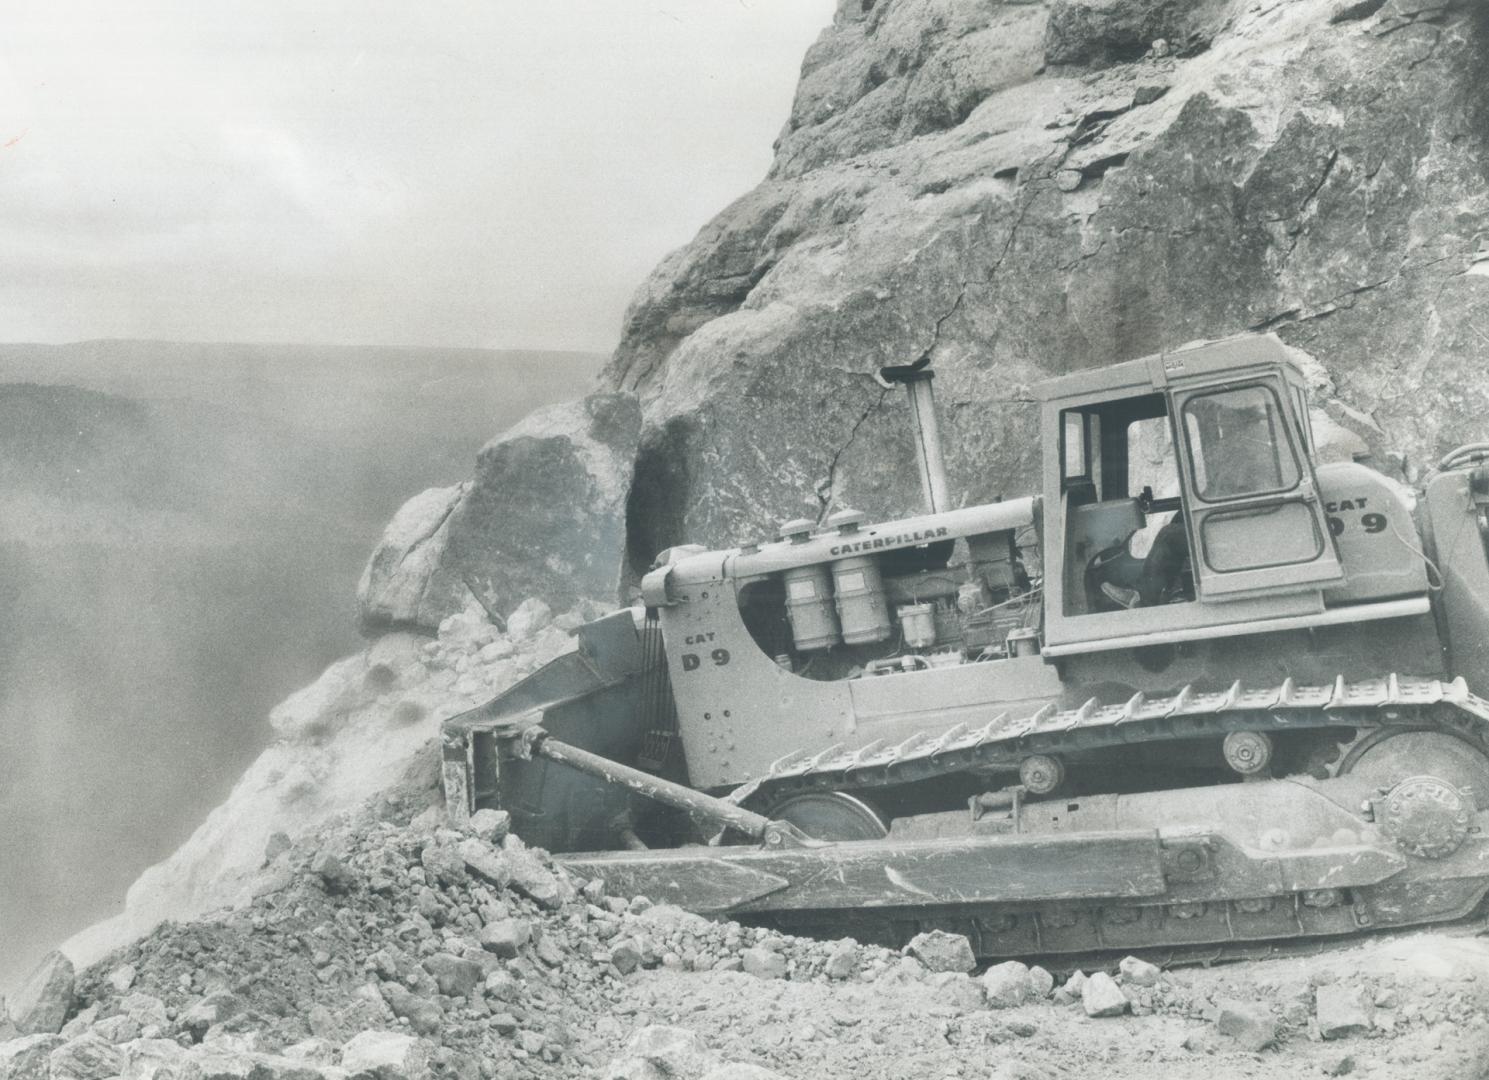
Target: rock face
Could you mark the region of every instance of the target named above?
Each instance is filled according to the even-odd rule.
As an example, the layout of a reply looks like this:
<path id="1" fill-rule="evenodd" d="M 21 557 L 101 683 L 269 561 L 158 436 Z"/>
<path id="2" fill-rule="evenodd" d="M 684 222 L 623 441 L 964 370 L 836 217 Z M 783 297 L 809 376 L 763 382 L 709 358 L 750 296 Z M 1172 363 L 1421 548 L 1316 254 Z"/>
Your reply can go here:
<path id="1" fill-rule="evenodd" d="M 613 601 L 619 585 L 625 541 L 625 508 L 640 431 L 639 405 L 629 393 L 600 393 L 572 403 L 539 409 L 482 448 L 473 479 L 454 487 L 427 491 L 411 499 L 394 517 L 367 566 L 357 592 L 362 625 L 371 630 L 393 626 L 436 629 L 445 617 L 464 611 L 472 599 L 504 617 L 535 594 L 561 609 L 584 597 Z"/>
<path id="2" fill-rule="evenodd" d="M 770 176 L 662 263 L 635 296 L 607 382 L 640 395 L 646 416 L 630 507 L 632 570 L 674 542 L 725 543 L 756 537 L 774 522 L 848 504 L 878 516 L 920 509 L 904 406 L 869 377 L 879 365 L 933 358 L 954 499 L 973 502 L 1034 491 L 1039 457 L 1029 384 L 1047 375 L 1126 359 L 1195 340 L 1266 327 L 1316 360 L 1315 406 L 1363 440 L 1376 465 L 1404 453 L 1407 473 L 1453 445 L 1481 437 L 1489 390 L 1481 378 L 1489 304 L 1489 242 L 1483 235 L 1489 109 L 1480 90 L 1489 26 L 1483 5 L 1461 2 L 1300 0 L 1260 5 L 1229 0 L 1052 0 L 1048 3 L 974 3 L 967 0 L 842 0 L 832 26 L 811 49 Z"/>
<path id="3" fill-rule="evenodd" d="M 1222 0 L 1081 0 L 1051 0 L 1043 52 L 1049 64 L 1111 63 L 1137 60 L 1148 54 L 1193 53 L 1205 50 L 1221 26 L 1229 4 Z"/>

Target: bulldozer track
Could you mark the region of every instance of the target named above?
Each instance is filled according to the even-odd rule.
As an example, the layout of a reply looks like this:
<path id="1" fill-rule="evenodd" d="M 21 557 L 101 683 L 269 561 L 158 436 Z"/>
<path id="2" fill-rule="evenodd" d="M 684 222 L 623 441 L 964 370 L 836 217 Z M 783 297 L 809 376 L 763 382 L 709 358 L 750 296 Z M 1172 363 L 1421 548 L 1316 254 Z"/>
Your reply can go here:
<path id="1" fill-rule="evenodd" d="M 1342 676 L 1325 685 L 1298 685 L 1290 678 L 1271 688 L 1244 688 L 1239 680 L 1223 691 L 1204 691 L 1188 685 L 1162 696 L 1138 693 L 1120 704 L 1104 704 L 1095 697 L 1070 710 L 1050 705 L 1022 718 L 1001 713 L 976 730 L 962 723 L 936 734 L 921 732 L 893 746 L 878 741 L 855 749 L 839 744 L 814 754 L 800 751 L 777 760 L 763 776 L 736 790 L 729 798 L 738 803 L 762 793 L 772 798 L 802 790 L 876 787 L 920 781 L 977 769 L 1015 769 L 1028 754 L 1058 755 L 1130 744 L 1221 735 L 1234 731 L 1277 732 L 1333 728 L 1371 728 L 1417 724 L 1445 728 L 1481 742 L 1489 735 L 1489 701 L 1472 693 L 1462 677 L 1451 680 L 1394 675 L 1350 682 Z"/>

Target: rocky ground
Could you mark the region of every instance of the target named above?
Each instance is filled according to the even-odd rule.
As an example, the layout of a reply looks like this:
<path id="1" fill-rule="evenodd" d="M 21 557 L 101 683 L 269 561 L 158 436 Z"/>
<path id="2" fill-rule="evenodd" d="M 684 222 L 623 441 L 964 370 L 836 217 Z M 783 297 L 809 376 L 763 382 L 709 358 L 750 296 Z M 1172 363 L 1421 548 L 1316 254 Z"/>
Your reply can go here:
<path id="1" fill-rule="evenodd" d="M 1165 972 L 1135 957 L 1086 973 L 1005 963 L 979 971 L 964 937 L 925 934 L 901 954 L 848 941 L 819 942 L 702 918 L 637 897 L 605 896 L 598 882 L 577 881 L 508 832 L 505 815 L 483 811 L 464 833 L 445 828 L 427 793 L 387 797 L 294 843 L 272 837 L 252 898 L 198 922 L 170 923 L 80 972 L 55 955 L 9 1003 L 12 1030 L 1 1029 L 0 1080 L 412 1080 L 582 1076 L 656 1080 L 837 1077 L 1144 1077 L 1361 1075 L 1465 1078 L 1489 1075 L 1489 942 L 1467 929 L 1372 939 L 1309 957 Z"/>
<path id="2" fill-rule="evenodd" d="M 1105 1078 L 1356 1075 L 1462 1078 L 1489 1076 L 1489 941 L 1468 928 L 1373 939 L 1299 958 L 1161 971 L 1137 959 L 1114 958 L 1106 971 L 975 966 L 965 939 L 945 934 L 919 940 L 902 954 L 848 941 L 816 942 L 702 918 L 574 879 L 507 831 L 505 816 L 483 811 L 464 833 L 444 827 L 435 780 L 439 719 L 488 697 L 568 648 L 585 609 L 559 615 L 531 599 L 498 628 L 474 610 L 445 618 L 435 638 L 390 633 L 281 705 L 271 717 L 282 737 L 183 848 L 141 880 L 124 915 L 65 945 L 82 969 L 56 954 L 0 1010 L 0 1080 L 493 1080 L 500 1077 L 613 1077 L 633 1080 L 954 1077 L 1033 1080 L 1098 1074 Z"/>

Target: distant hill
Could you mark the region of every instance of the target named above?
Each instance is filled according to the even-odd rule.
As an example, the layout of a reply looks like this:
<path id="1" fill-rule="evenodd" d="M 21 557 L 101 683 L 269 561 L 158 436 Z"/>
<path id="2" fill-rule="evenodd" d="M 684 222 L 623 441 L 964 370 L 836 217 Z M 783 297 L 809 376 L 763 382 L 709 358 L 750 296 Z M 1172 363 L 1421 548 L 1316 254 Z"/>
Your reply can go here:
<path id="1" fill-rule="evenodd" d="M 179 344 L 127 341 L 54 346 L 0 345 L 0 823 L 0 989 L 66 933 L 113 911 L 139 870 L 173 850 L 269 740 L 267 709 L 357 645 L 353 588 L 386 519 L 414 492 L 469 476 L 479 446 L 533 408 L 584 393 L 605 357 L 570 353 Z"/>

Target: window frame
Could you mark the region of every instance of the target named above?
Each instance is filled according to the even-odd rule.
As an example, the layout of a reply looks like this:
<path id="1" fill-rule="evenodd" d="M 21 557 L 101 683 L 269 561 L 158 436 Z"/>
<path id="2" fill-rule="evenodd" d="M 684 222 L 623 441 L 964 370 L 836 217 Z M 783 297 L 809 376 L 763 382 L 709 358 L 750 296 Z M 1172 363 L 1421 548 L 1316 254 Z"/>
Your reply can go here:
<path id="1" fill-rule="evenodd" d="M 1207 514 L 1199 522 L 1200 542 L 1199 546 L 1204 564 L 1214 574 L 1231 574 L 1301 565 L 1315 562 L 1324 555 L 1328 539 L 1321 535 L 1317 522 L 1310 508 L 1303 502 L 1296 500 L 1282 500 L 1249 507 L 1222 508 Z M 1315 546 L 1313 553 L 1306 558 L 1292 559 L 1227 568 L 1217 566 L 1211 556 L 1213 544 L 1205 541 L 1205 529 L 1216 519 L 1223 521 L 1229 516 L 1259 511 L 1278 511 L 1289 507 L 1301 507 L 1308 515 Z"/>
<path id="2" fill-rule="evenodd" d="M 1205 388 L 1186 397 L 1179 411 L 1178 426 L 1183 436 L 1184 451 L 1195 498 L 1200 502 L 1213 506 L 1244 500 L 1283 498 L 1299 490 L 1304 481 L 1305 470 L 1299 458 L 1286 414 L 1287 410 L 1274 386 L 1267 381 L 1257 380 Z M 1258 389 L 1267 394 L 1275 406 L 1279 421 L 1277 429 L 1281 434 L 1292 463 L 1294 479 L 1290 486 L 1232 493 L 1219 497 L 1209 497 L 1204 494 L 1193 451 L 1199 437 L 1192 435 L 1187 425 L 1190 414 L 1190 407 L 1196 400 L 1247 389 Z"/>
<path id="3" fill-rule="evenodd" d="M 1091 414 L 1083 409 L 1063 409 L 1060 414 L 1060 478 L 1063 491 L 1070 484 L 1080 482 L 1094 482 Z M 1071 419 L 1076 419 L 1079 425 L 1081 448 L 1081 472 L 1070 473 L 1069 436 Z"/>

